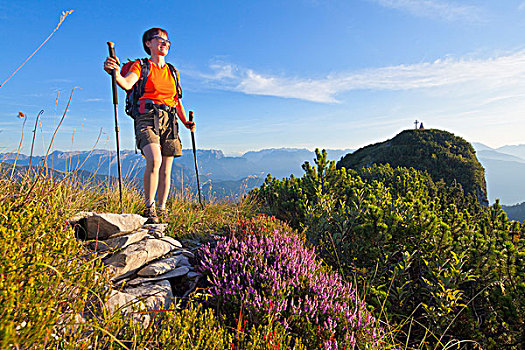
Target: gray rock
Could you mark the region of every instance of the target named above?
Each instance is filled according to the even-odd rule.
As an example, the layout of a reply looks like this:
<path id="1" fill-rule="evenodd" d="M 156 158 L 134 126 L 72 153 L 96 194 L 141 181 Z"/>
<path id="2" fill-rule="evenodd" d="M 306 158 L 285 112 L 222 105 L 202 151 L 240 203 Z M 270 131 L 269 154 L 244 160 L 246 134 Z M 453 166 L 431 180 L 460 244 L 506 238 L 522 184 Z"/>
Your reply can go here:
<path id="1" fill-rule="evenodd" d="M 91 216 L 95 214 L 92 212 L 85 212 L 83 211 L 77 214 L 69 220 L 69 223 L 73 229 L 74 229 L 76 238 L 80 239 L 81 240 L 86 240 L 87 235 L 85 226 L 86 218 Z"/>
<path id="2" fill-rule="evenodd" d="M 175 255 L 181 254 L 189 258 L 194 258 L 195 256 L 195 254 L 185 249 L 180 249 L 174 252 Z"/>
<path id="3" fill-rule="evenodd" d="M 173 238 L 168 236 L 164 236 L 157 239 L 168 243 L 172 245 L 173 248 L 182 248 L 182 244 L 180 242 Z"/>
<path id="4" fill-rule="evenodd" d="M 179 255 L 181 258 L 179 262 L 178 266 L 183 266 L 190 267 L 192 266 L 189 261 L 188 257 L 182 254 L 183 255 Z"/>
<path id="5" fill-rule="evenodd" d="M 138 278 L 131 280 L 127 282 L 127 285 L 131 286 L 142 285 L 140 284 L 156 281 L 163 280 L 180 277 L 185 275 L 189 273 L 189 268 L 187 267 L 179 267 L 167 273 L 153 277 L 149 278 Z"/>
<path id="6" fill-rule="evenodd" d="M 148 233 L 156 238 L 159 238 L 164 236 L 168 226 L 167 224 L 146 224 L 142 226 L 144 228 L 150 231 Z"/>
<path id="7" fill-rule="evenodd" d="M 192 279 L 200 278 L 202 275 L 201 273 L 197 272 L 190 272 L 187 274 L 187 278 Z"/>
<path id="8" fill-rule="evenodd" d="M 129 233 L 141 228 L 147 219 L 137 214 L 124 214 L 103 213 L 99 214 L 95 214 L 86 217 L 77 222 L 85 229 L 86 239 L 95 239 L 102 240 L 110 237 L 118 233 Z"/>
<path id="9" fill-rule="evenodd" d="M 168 308 L 173 299 L 173 295 L 169 281 L 160 281 L 160 282 L 142 285 L 137 287 L 127 288 L 121 291 L 113 290 L 105 305 L 111 314 L 117 311 L 127 314 L 139 311 L 154 311 Z M 141 322 L 144 326 L 148 326 L 154 317 L 155 313 L 134 313 L 133 316 L 137 321 Z"/>
<path id="10" fill-rule="evenodd" d="M 141 227 L 148 229 L 149 230 L 155 230 L 160 232 L 164 232 L 167 230 L 168 224 L 158 223 L 160 224 L 145 224 Z"/>
<path id="11" fill-rule="evenodd" d="M 144 267 L 137 272 L 138 276 L 145 277 L 152 277 L 163 274 L 172 270 L 179 266 L 183 263 L 189 259 L 181 255 L 177 255 L 158 261 L 154 262 Z"/>
<path id="12" fill-rule="evenodd" d="M 118 232 L 114 234 L 113 234 L 107 238 L 110 239 L 111 239 L 128 235 L 130 234 L 130 232 Z M 149 230 L 142 228 L 139 229 L 131 232 L 132 233 L 140 232 L 144 232 L 149 234 Z"/>
<path id="13" fill-rule="evenodd" d="M 167 254 L 173 248 L 172 243 L 164 241 L 163 239 L 143 239 L 143 240 L 128 246 L 123 250 L 104 261 L 105 264 L 114 271 L 113 280 L 121 278 L 130 273 L 135 271 L 150 262 Z"/>
<path id="14" fill-rule="evenodd" d="M 69 224 L 73 226 L 78 224 L 81 220 L 91 216 L 95 214 L 92 212 L 91 212 L 82 211 L 78 213 L 70 219 L 69 220 Z"/>
<path id="15" fill-rule="evenodd" d="M 153 238 L 148 234 L 148 230 L 143 229 L 132 233 L 105 240 L 92 241 L 87 244 L 88 248 L 94 251 L 101 252 L 117 249 L 124 248 L 132 244 L 140 241 L 146 238 Z"/>

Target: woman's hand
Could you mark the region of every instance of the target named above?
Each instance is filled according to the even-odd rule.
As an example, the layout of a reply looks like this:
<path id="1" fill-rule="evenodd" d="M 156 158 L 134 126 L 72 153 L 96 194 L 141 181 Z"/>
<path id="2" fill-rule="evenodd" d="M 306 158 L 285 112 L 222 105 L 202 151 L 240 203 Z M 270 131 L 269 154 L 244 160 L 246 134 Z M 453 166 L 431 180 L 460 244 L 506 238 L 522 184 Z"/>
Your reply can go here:
<path id="1" fill-rule="evenodd" d="M 187 121 L 183 124 L 187 127 L 186 128 L 190 129 L 191 132 L 195 132 L 196 130 L 196 125 L 194 121 Z"/>
<path id="2" fill-rule="evenodd" d="M 117 57 L 113 58 L 111 57 L 107 57 L 104 63 L 104 69 L 108 74 L 112 74 L 113 69 L 114 70 L 116 71 L 117 75 L 120 73 L 120 63 Z"/>
<path id="3" fill-rule="evenodd" d="M 123 89 L 127 91 L 131 89 L 136 82 L 138 81 L 139 77 L 136 73 L 132 72 L 128 72 L 124 78 L 120 73 L 120 63 L 117 57 L 113 58 L 108 56 L 104 62 L 104 69 L 107 73 L 111 75 L 114 69 L 116 73 L 115 76 L 117 84 Z"/>

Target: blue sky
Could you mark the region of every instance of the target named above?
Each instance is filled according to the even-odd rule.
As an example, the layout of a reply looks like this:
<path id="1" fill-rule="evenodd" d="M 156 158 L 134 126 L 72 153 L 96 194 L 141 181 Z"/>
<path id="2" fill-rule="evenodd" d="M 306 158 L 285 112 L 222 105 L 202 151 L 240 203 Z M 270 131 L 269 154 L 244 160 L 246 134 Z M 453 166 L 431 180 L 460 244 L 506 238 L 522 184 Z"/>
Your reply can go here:
<path id="1" fill-rule="evenodd" d="M 84 150 L 92 148 L 101 130 L 102 136 L 96 147 L 114 149 L 114 120 L 109 77 L 101 68 L 107 52 L 107 41 L 115 42 L 117 55 L 123 61 L 145 56 L 141 42 L 142 32 L 156 25 L 167 29 L 173 44 L 167 59 L 179 68 L 184 92 L 183 102 L 187 110 L 194 110 L 198 125 L 197 140 L 199 148 L 223 150 L 227 155 L 265 148 L 356 148 L 387 139 L 414 125 L 416 119 L 424 122 L 425 127 L 445 129 L 472 142 L 480 142 L 492 147 L 524 143 L 525 85 L 525 1 L 385 0 L 193 1 L 16 1 L 0 0 L 0 38 L 4 51 L 0 58 L 0 77 L 1 83 L 33 52 L 58 24 L 62 11 L 73 10 L 55 34 L 18 73 L 0 88 L 0 152 L 16 150 L 22 134 L 22 120 L 17 118 L 19 110 L 27 115 L 23 151 L 29 153 L 36 114 L 43 108 L 43 134 L 37 133 L 36 153 L 43 153 L 63 112 L 71 91 L 75 87 L 69 110 L 54 142 L 53 150 Z M 134 148 L 132 121 L 123 111 L 124 94 L 121 90 L 119 109 L 121 149 Z M 189 133 L 184 129 L 180 135 L 185 148 L 191 147 Z"/>

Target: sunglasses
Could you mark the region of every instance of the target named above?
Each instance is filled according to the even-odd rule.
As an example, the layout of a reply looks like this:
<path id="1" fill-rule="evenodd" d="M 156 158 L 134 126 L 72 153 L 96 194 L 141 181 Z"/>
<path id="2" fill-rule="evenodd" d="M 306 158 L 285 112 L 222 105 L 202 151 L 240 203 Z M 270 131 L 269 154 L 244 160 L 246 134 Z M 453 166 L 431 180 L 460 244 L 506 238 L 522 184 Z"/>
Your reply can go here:
<path id="1" fill-rule="evenodd" d="M 156 39 L 159 43 L 163 43 L 169 46 L 171 45 L 171 42 L 170 41 L 159 36 L 154 36 L 149 40 Z"/>

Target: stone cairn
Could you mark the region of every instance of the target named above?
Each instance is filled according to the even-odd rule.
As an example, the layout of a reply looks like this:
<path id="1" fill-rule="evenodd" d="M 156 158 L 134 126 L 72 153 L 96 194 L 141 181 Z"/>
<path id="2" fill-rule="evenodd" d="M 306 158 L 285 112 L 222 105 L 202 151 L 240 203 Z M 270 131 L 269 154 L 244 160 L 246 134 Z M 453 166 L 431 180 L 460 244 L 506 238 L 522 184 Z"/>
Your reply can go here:
<path id="1" fill-rule="evenodd" d="M 74 228 L 78 239 L 84 241 L 86 248 L 95 253 L 112 272 L 112 283 L 110 296 L 105 306 L 111 313 L 120 310 L 126 313 L 134 313 L 136 320 L 147 326 L 154 316 L 156 310 L 161 310 L 169 308 L 175 297 L 184 298 L 194 291 L 202 275 L 196 271 L 192 263 L 195 257 L 194 252 L 200 247 L 198 242 L 188 241 L 188 248 L 184 248 L 180 242 L 171 237 L 164 235 L 168 224 L 145 224 L 147 219 L 137 214 L 121 214 L 82 212 L 69 221 Z"/>

